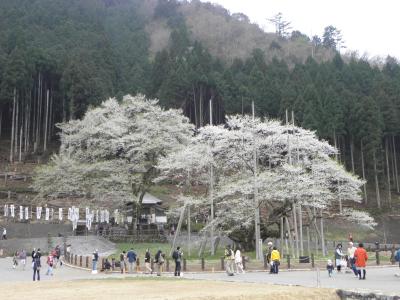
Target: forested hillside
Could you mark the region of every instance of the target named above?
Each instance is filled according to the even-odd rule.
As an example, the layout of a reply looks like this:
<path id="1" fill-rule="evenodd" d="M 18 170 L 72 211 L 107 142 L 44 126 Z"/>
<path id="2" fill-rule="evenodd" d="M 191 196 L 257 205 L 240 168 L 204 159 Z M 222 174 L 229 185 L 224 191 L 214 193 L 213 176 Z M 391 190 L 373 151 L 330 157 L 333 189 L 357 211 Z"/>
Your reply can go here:
<path id="1" fill-rule="evenodd" d="M 248 113 L 254 100 L 257 115 L 285 119 L 285 110 L 293 111 L 295 124 L 316 130 L 319 136 L 340 148 L 339 159 L 346 167 L 369 181 L 364 191 L 364 201 L 372 206 L 389 207 L 399 191 L 397 163 L 399 152 L 400 65 L 392 58 L 388 58 L 385 65 L 377 67 L 362 59 L 354 58 L 344 60 L 336 51 L 336 45 L 333 32 L 326 29 L 325 36 L 311 39 L 297 31 L 285 35 L 267 34 L 241 14 L 231 14 L 221 7 L 196 1 L 138 0 L 2 0 L 0 4 L 0 143 L 10 143 L 10 154 L 7 160 L 23 160 L 31 154 L 46 152 L 48 141 L 57 139 L 55 123 L 69 119 L 80 118 L 89 106 L 98 104 L 107 97 L 139 93 L 159 98 L 162 105 L 168 107 L 180 107 L 196 126 L 202 126 L 209 120 L 208 103 L 212 98 L 214 123 L 223 123 L 225 113 Z M 266 12 L 266 18 L 273 14 Z"/>

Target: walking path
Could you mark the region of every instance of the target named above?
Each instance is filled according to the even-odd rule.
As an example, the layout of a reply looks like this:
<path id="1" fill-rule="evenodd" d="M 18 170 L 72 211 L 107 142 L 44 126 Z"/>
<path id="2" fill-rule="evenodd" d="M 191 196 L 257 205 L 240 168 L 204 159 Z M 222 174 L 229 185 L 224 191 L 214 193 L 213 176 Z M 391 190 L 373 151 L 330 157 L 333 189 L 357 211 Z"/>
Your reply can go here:
<path id="1" fill-rule="evenodd" d="M 196 279 L 216 281 L 223 281 L 276 284 L 289 285 L 296 285 L 308 287 L 319 287 L 340 289 L 365 292 L 378 292 L 391 295 L 400 295 L 400 277 L 396 277 L 395 274 L 400 272 L 399 266 L 391 267 L 371 268 L 367 269 L 367 280 L 360 280 L 352 274 L 338 274 L 334 273 L 333 277 L 329 278 L 327 272 L 323 269 L 318 276 L 318 271 L 284 271 L 277 274 L 269 274 L 265 272 L 254 272 L 232 276 L 227 276 L 227 274 L 222 272 L 214 273 L 185 273 L 183 278 L 190 279 Z M 89 271 L 65 266 L 59 267 L 54 270 L 54 276 L 45 276 L 47 268 L 45 264 L 45 258 L 42 259 L 43 266 L 41 272 L 41 281 L 63 281 L 87 279 L 119 278 L 133 276 L 155 276 L 153 275 L 131 274 L 123 275 L 114 273 L 112 274 L 106 274 L 100 273 L 96 275 L 92 275 Z M 11 282 L 32 281 L 31 258 L 27 259 L 26 269 L 23 271 L 20 265 L 16 270 L 12 268 L 12 258 L 4 258 L 0 260 L 0 282 Z M 163 276 L 172 276 L 172 274 L 166 274 Z"/>
<path id="2" fill-rule="evenodd" d="M 384 267 L 380 268 L 371 268 L 367 269 L 367 280 L 359 280 L 354 274 L 334 273 L 330 279 L 326 270 L 321 270 L 318 277 L 318 271 L 285 271 L 278 274 L 271 274 L 264 272 L 257 272 L 228 276 L 224 273 L 207 273 L 185 274 L 185 278 L 212 280 L 235 281 L 257 283 L 267 283 L 289 285 L 297 285 L 309 287 L 317 287 L 341 289 L 354 291 L 367 292 L 377 292 L 379 293 L 400 295 L 400 277 L 395 277 L 395 273 L 400 273 L 399 267 Z"/>

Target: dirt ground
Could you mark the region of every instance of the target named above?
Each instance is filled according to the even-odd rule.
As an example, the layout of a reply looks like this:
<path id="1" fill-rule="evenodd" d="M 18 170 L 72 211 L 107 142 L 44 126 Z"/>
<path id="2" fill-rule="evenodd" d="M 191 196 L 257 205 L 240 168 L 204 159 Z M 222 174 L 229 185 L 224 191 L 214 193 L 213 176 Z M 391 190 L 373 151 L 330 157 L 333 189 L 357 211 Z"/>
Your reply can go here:
<path id="1" fill-rule="evenodd" d="M 89 280 L 79 281 L 14 283 L 0 284 L 0 288 L 2 292 L 2 299 L 28 299 L 32 300 L 39 299 L 57 299 L 61 300 L 66 299 L 108 299 L 144 299 L 148 300 L 158 299 L 181 300 L 185 299 L 208 300 L 245 300 L 250 299 L 254 300 L 269 299 L 292 299 L 300 300 L 305 299 L 314 299 L 335 300 L 339 299 L 334 289 L 321 289 L 292 286 L 284 286 L 263 284 L 243 283 L 200 281 L 188 280 L 142 280 L 122 279 L 120 280 Z"/>

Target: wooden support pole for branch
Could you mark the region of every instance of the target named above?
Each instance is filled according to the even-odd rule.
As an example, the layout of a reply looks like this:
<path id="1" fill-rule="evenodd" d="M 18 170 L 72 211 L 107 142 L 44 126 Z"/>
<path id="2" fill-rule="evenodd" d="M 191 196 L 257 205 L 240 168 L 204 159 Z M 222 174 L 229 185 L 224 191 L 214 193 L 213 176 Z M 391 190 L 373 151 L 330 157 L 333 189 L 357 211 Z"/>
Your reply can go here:
<path id="1" fill-rule="evenodd" d="M 296 203 L 293 203 L 292 206 L 293 221 L 295 237 L 296 257 L 299 257 L 299 237 L 298 233 L 297 218 L 297 211 L 296 207 L 297 207 Z"/>
<path id="2" fill-rule="evenodd" d="M 288 218 L 289 217 L 285 217 L 286 224 L 287 230 L 289 241 L 290 250 L 289 250 L 287 254 L 289 255 L 293 255 L 294 257 L 294 245 L 291 232 L 290 224 Z"/>
<path id="3" fill-rule="evenodd" d="M 178 223 L 177 229 L 176 229 L 174 237 L 172 246 L 170 252 L 170 256 L 171 256 L 173 251 L 174 251 L 176 243 L 177 236 L 178 236 L 181 229 L 181 227 L 183 220 L 186 207 L 186 200 L 183 206 L 181 211 L 180 216 Z"/>
<path id="4" fill-rule="evenodd" d="M 320 218 L 321 226 L 321 242 L 322 252 L 323 256 L 326 256 L 325 241 L 324 231 L 323 216 L 323 211 L 322 208 L 320 212 L 321 220 Z"/>
<path id="5" fill-rule="evenodd" d="M 302 210 L 302 206 L 299 202 L 298 206 L 299 220 L 299 230 L 300 236 L 299 234 L 300 248 L 300 254 L 303 255 L 304 255 L 304 248 L 303 241 L 304 243 L 303 236 L 303 221 Z"/>
<path id="6" fill-rule="evenodd" d="M 283 217 L 281 217 L 280 220 L 280 246 L 282 253 L 282 257 L 285 254 L 284 249 L 284 226 Z M 287 252 L 287 249 L 286 250 Z"/>

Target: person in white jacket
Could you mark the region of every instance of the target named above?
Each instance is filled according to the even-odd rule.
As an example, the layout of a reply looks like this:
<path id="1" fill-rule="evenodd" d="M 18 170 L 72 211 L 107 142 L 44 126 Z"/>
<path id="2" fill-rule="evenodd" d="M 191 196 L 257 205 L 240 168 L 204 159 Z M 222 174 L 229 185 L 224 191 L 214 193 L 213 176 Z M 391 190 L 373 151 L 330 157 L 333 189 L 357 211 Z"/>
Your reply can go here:
<path id="1" fill-rule="evenodd" d="M 239 248 L 238 248 L 235 253 L 235 258 L 236 272 L 237 274 L 241 273 L 245 273 L 244 269 L 243 268 L 241 252 Z"/>

